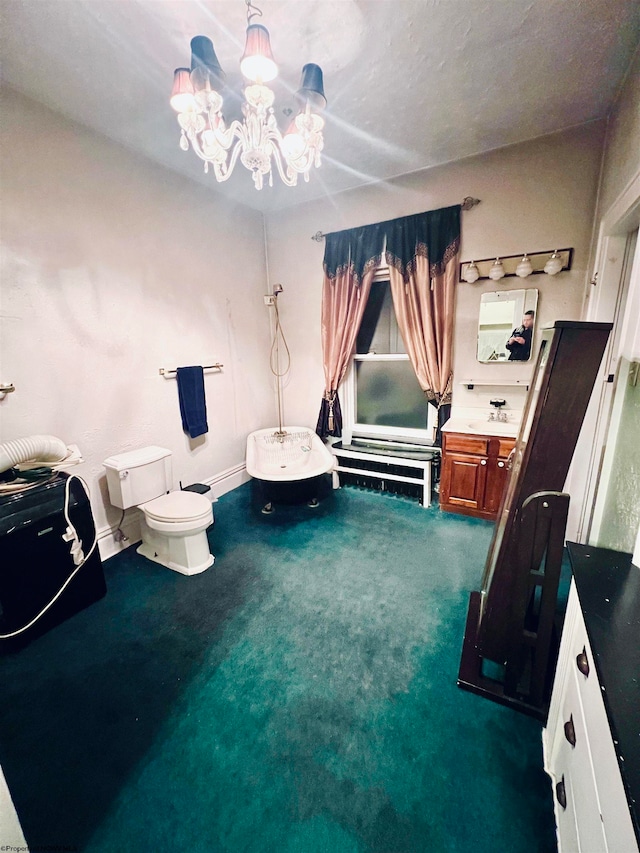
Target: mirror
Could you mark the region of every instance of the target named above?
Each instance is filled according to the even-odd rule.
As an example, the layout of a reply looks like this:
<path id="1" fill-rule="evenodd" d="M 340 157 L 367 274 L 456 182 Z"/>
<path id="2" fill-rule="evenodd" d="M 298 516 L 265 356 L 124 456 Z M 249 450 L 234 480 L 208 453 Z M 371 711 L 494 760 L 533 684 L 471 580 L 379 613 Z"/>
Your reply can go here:
<path id="1" fill-rule="evenodd" d="M 484 293 L 481 297 L 478 331 L 477 360 L 482 363 L 509 362 L 518 362 L 529 361 L 531 354 L 538 295 L 537 289 L 520 289 L 516 290 Z"/>

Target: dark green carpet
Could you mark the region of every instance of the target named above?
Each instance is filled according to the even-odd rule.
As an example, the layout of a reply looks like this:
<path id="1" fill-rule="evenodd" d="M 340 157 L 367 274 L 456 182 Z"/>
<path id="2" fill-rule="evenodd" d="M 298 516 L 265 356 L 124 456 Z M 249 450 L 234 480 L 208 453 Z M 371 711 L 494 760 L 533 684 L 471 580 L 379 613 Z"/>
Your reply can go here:
<path id="1" fill-rule="evenodd" d="M 108 596 L 20 652 L 1 660 L 0 759 L 30 845 L 73 844 L 83 851 L 276 851 L 280 853 L 446 851 L 553 851 L 555 844 L 550 782 L 542 770 L 540 727 L 536 722 L 455 687 L 469 591 L 478 587 L 492 530 L 492 524 L 424 509 L 407 500 L 348 488 L 334 494 L 319 509 L 281 508 L 270 518 L 256 512 L 248 485 L 219 500 L 212 539 L 216 565 L 200 576 L 185 578 L 142 559 L 131 549 L 106 563 Z"/>

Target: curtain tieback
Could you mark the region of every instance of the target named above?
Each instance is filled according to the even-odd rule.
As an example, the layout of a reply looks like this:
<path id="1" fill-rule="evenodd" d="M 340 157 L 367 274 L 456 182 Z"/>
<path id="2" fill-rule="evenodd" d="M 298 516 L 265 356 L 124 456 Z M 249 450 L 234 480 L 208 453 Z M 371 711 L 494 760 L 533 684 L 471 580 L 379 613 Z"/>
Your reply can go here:
<path id="1" fill-rule="evenodd" d="M 334 402 L 336 394 L 336 391 L 331 391 L 326 393 L 324 398 L 328 403 L 328 430 L 333 433 L 334 430 Z"/>

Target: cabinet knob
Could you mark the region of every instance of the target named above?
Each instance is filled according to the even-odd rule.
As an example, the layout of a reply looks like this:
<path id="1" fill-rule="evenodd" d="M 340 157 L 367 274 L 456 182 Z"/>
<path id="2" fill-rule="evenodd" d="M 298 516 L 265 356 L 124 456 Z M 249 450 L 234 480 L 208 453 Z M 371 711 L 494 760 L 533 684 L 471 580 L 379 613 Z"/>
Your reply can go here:
<path id="1" fill-rule="evenodd" d="M 506 464 L 502 461 L 498 461 L 498 467 L 503 468 L 505 465 Z"/>
<path id="2" fill-rule="evenodd" d="M 575 729 L 572 715 L 571 714 L 568 721 L 564 723 L 564 733 L 566 739 L 572 747 L 575 747 L 576 741 Z"/>
<path id="3" fill-rule="evenodd" d="M 583 651 L 577 655 L 576 659 L 576 663 L 579 670 L 585 677 L 589 677 L 590 668 L 586 652 L 586 647 L 583 647 Z"/>
<path id="4" fill-rule="evenodd" d="M 565 784 L 564 773 L 561 780 L 561 781 L 556 784 L 556 797 L 559 803 L 563 810 L 566 810 L 567 802 Z"/>
<path id="5" fill-rule="evenodd" d="M 480 463 L 482 466 L 486 466 L 487 462 L 484 459 L 480 461 Z"/>

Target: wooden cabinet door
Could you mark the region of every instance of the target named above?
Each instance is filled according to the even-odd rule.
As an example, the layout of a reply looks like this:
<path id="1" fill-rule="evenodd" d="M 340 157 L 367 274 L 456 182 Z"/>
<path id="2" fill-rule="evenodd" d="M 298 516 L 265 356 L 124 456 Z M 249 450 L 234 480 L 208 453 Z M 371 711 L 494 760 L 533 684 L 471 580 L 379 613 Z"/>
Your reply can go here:
<path id="1" fill-rule="evenodd" d="M 488 460 L 487 469 L 486 484 L 484 496 L 484 507 L 485 511 L 495 514 L 499 511 L 502 498 L 506 487 L 507 475 L 508 475 L 506 461 L 502 459 L 493 458 Z"/>
<path id="2" fill-rule="evenodd" d="M 459 453 L 445 453 L 441 478 L 441 499 L 444 504 L 478 510 L 483 509 L 486 479 L 487 463 L 487 458 Z"/>

